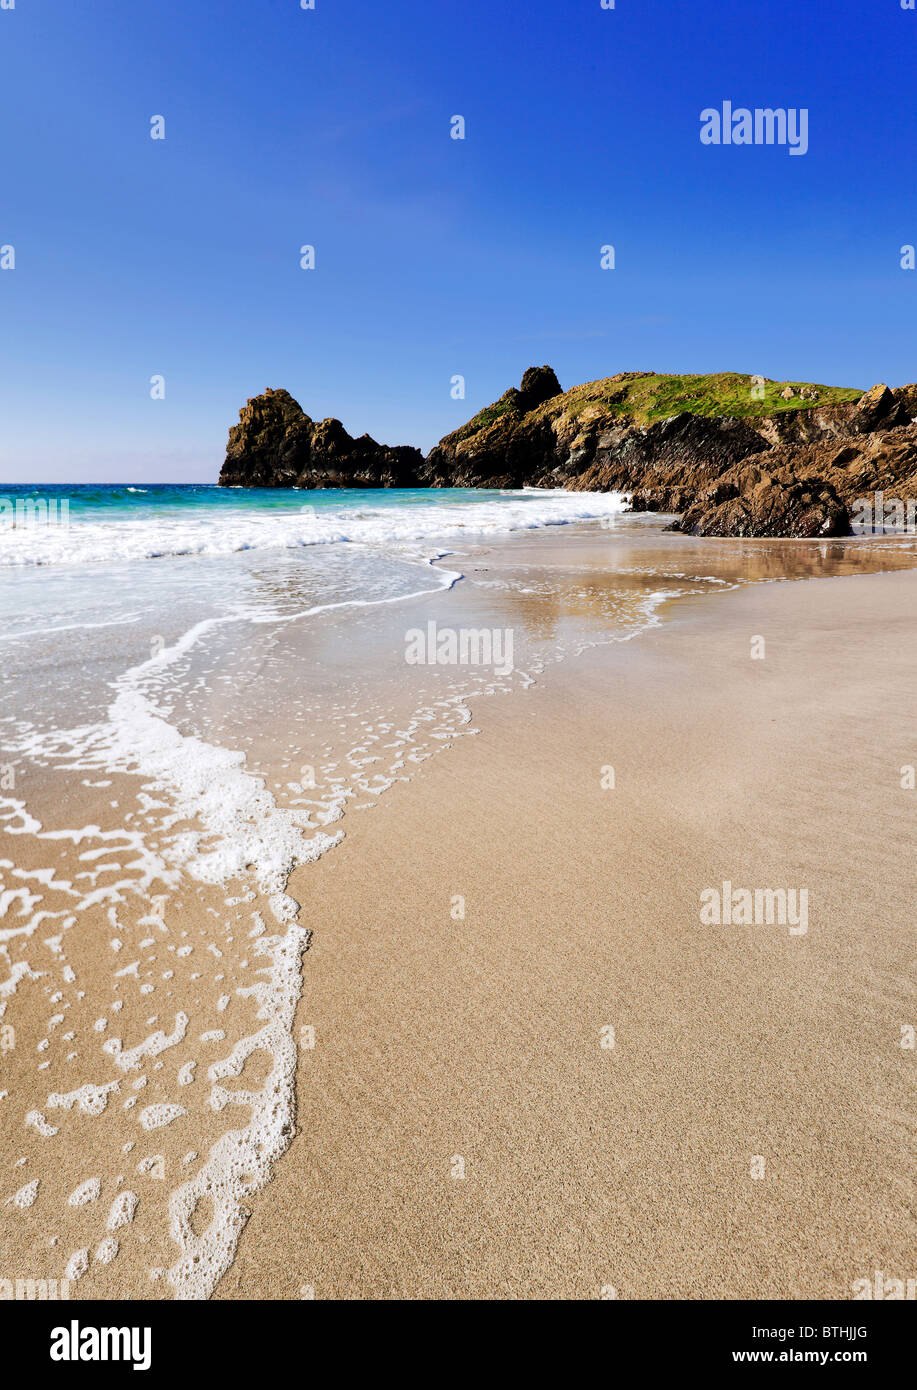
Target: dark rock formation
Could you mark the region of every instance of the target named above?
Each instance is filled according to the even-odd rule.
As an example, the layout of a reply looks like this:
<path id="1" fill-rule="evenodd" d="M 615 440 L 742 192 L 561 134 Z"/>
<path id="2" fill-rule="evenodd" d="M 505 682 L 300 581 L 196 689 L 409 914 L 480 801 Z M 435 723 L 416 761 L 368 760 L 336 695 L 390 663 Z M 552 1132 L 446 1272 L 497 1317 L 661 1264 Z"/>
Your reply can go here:
<path id="1" fill-rule="evenodd" d="M 550 454 L 554 443 L 550 427 L 547 422 L 534 418 L 531 413 L 548 401 L 564 394 L 552 367 L 529 367 L 524 374 L 519 388 L 509 388 L 500 399 L 458 430 L 444 438 L 429 454 L 421 471 L 421 481 L 431 486 L 508 488 L 522 486 L 543 474 L 546 457 Z"/>
<path id="2" fill-rule="evenodd" d="M 912 419 L 917 418 L 917 385 L 913 383 L 892 389 L 892 394 L 897 402 L 902 405 L 907 415 Z"/>
<path id="3" fill-rule="evenodd" d="M 642 428 L 627 418 L 594 419 L 586 422 L 562 412 L 550 416 L 537 409 L 526 416 L 509 409 L 468 435 L 468 427 L 444 438 L 429 454 L 422 474 L 432 486 L 503 487 L 541 486 L 588 490 L 627 490 L 641 495 L 633 501 L 635 508 L 653 510 L 681 510 L 685 498 L 695 497 L 699 486 L 710 483 L 726 466 L 761 449 L 765 441 L 746 421 L 714 419 L 684 413 Z"/>
<path id="4" fill-rule="evenodd" d="M 269 391 L 248 401 L 231 433 L 220 482 L 224 486 L 348 487 L 411 486 L 498 488 L 534 486 L 587 490 L 615 490 L 631 494 L 634 509 L 682 513 L 672 529 L 708 536 L 835 536 L 849 533 L 854 504 L 878 491 L 904 499 L 917 497 L 917 388 L 876 386 L 864 394 L 835 388 L 768 382 L 766 404 L 750 403 L 746 379 L 730 374 L 699 378 L 660 377 L 651 373 L 623 374 L 563 391 L 551 367 L 529 367 L 520 384 L 438 443 L 425 460 L 417 449 L 382 447 L 367 435 L 353 440 L 338 420 L 312 421 L 286 391 Z"/>
<path id="5" fill-rule="evenodd" d="M 881 416 L 870 434 L 861 429 L 872 403 L 867 403 L 866 409 L 852 420 L 860 431 L 842 436 L 827 434 L 823 439 L 800 445 L 784 443 L 743 460 L 741 464 L 725 471 L 711 488 L 697 496 L 672 529 L 703 535 L 791 536 L 848 534 L 864 500 L 872 505 L 876 492 L 884 494 L 885 500 L 917 498 L 917 422 L 886 428 Z M 896 408 L 885 418 L 900 419 Z M 863 398 L 874 397 L 875 388 Z"/>
<path id="6" fill-rule="evenodd" d="M 672 529 L 708 536 L 833 536 L 849 534 L 852 504 L 882 487 L 912 497 L 917 483 L 917 425 L 910 426 L 912 409 L 917 415 L 917 388 L 903 387 L 894 392 L 881 385 L 854 399 L 822 401 L 820 391 L 806 387 L 777 394 L 807 404 L 768 415 L 725 415 L 685 411 L 648 421 L 636 418 L 631 406 L 634 384 L 652 374 L 626 374 L 565 392 L 553 392 L 550 397 L 527 410 L 523 392 L 509 392 L 463 427 L 444 438 L 429 455 L 421 475 L 430 485 L 485 487 L 551 486 L 579 490 L 614 490 L 631 493 L 633 509 L 683 513 Z"/>
<path id="7" fill-rule="evenodd" d="M 575 490 L 613 490 L 630 492 L 635 510 L 682 511 L 702 490 L 706 490 L 727 468 L 762 449 L 764 440 L 750 422 L 739 419 L 697 416 L 685 412 L 642 428 L 625 424 L 596 435 L 590 464 L 566 485 Z"/>
<path id="8" fill-rule="evenodd" d="M 818 479 L 802 480 L 789 469 L 782 469 L 771 475 L 752 465 L 745 465 L 736 481 L 722 479 L 691 505 L 670 529 L 701 536 L 791 537 L 812 538 L 850 534 L 849 511 L 830 482 Z"/>
<path id="9" fill-rule="evenodd" d="M 264 394 L 250 399 L 240 412 L 239 424 L 230 428 L 227 452 L 218 483 L 223 486 L 323 488 L 415 486 L 422 455 L 415 447 L 384 447 L 365 434 L 353 440 L 338 419 L 311 420 L 287 391 L 267 389 Z"/>
<path id="10" fill-rule="evenodd" d="M 879 384 L 868 390 L 850 412 L 848 434 L 864 434 L 879 430 L 893 429 L 910 423 L 910 416 L 906 408 L 885 385 Z"/>

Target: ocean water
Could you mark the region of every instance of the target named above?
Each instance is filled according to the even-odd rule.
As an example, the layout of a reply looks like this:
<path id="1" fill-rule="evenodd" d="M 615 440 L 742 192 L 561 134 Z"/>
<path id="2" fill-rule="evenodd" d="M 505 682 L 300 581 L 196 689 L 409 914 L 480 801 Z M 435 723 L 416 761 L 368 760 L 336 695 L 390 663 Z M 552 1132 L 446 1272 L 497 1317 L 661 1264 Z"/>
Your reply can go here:
<path id="1" fill-rule="evenodd" d="M 279 893 L 292 866 L 312 856 L 294 829 L 268 814 L 269 828 L 253 829 L 266 805 L 263 782 L 279 766 L 311 762 L 317 743 L 324 749 L 322 786 L 312 800 L 316 815 L 337 817 L 347 799 L 391 782 L 390 772 L 359 773 L 367 712 L 401 730 L 393 751 L 421 760 L 420 728 L 427 723 L 426 742 L 445 739 L 466 714 L 465 696 L 529 680 L 525 672 L 439 671 L 406 682 L 400 615 L 410 603 L 445 595 L 462 579 L 461 554 L 496 537 L 594 520 L 613 525 L 624 513 L 624 501 L 615 494 L 449 490 L 297 492 L 191 486 L 7 489 L 0 510 L 0 762 L 21 759 L 52 773 L 63 788 L 74 769 L 152 777 L 177 817 L 207 823 L 209 878 L 224 881 L 244 870 Z M 628 627 L 647 619 L 666 589 L 662 580 L 628 606 Z M 179 860 L 200 870 L 199 858 L 184 858 L 191 832 L 180 841 Z M 328 750 L 344 743 L 338 766 Z M 221 820 L 221 808 L 231 803 L 236 812 Z"/>
<path id="2" fill-rule="evenodd" d="M 617 494 L 574 494 L 548 491 L 488 492 L 459 489 L 317 491 L 220 488 L 214 485 L 101 485 L 22 487 L 5 486 L 0 493 L 0 648 L 27 636 L 32 648 L 39 637 L 120 626 L 138 628 L 179 612 L 188 629 L 203 618 L 230 614 L 251 603 L 265 615 L 275 608 L 286 616 L 294 608 L 396 599 L 418 588 L 435 589 L 442 580 L 429 574 L 429 558 L 467 539 L 619 515 L 625 504 Z M 265 576 L 278 572 L 272 587 Z"/>
<path id="3" fill-rule="evenodd" d="M 358 543 L 381 546 L 472 534 L 485 535 L 606 516 L 621 511 L 624 505 L 618 493 L 592 494 L 542 490 L 502 492 L 465 489 L 343 490 L 312 491 L 224 488 L 213 485 L 97 485 L 28 487 L 6 485 L 0 488 L 0 566 L 86 565 L 181 556 L 217 556 L 243 551 Z"/>

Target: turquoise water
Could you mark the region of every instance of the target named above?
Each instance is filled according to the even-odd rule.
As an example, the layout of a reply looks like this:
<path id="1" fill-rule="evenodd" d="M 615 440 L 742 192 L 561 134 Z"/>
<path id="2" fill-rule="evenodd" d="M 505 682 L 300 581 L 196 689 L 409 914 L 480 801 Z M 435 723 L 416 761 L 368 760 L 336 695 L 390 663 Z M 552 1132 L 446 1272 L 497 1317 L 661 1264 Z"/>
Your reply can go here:
<path id="1" fill-rule="evenodd" d="M 128 518 L 151 509 L 164 514 L 179 515 L 187 512 L 218 508 L 225 512 L 269 509 L 282 513 L 298 512 L 307 505 L 324 512 L 340 509 L 354 510 L 368 505 L 384 509 L 398 508 L 425 501 L 469 505 L 507 494 L 471 489 L 346 489 L 307 490 L 279 488 L 224 488 L 213 484 L 0 484 L 0 498 L 68 500 L 71 520 L 86 520 L 99 514 Z"/>
<path id="2" fill-rule="evenodd" d="M 223 489 L 213 485 L 55 485 L 38 487 L 10 486 L 0 489 L 0 566 L 94 565 L 188 555 L 216 556 L 246 551 L 357 543 L 381 548 L 469 534 L 488 535 L 613 515 L 623 506 L 617 495 L 531 490 L 504 493 L 458 489 L 363 490 Z"/>
<path id="3" fill-rule="evenodd" d="M 361 490 L 225 489 L 212 485 L 100 485 L 0 486 L 0 710 L 9 716 L 40 699 L 48 718 L 60 697 L 60 673 L 65 670 L 72 692 L 83 705 L 100 711 L 107 698 L 105 671 L 123 670 L 148 657 L 153 643 L 176 643 L 198 624 L 240 616 L 257 623 L 330 608 L 353 614 L 356 608 L 439 590 L 449 581 L 431 560 L 459 551 L 466 540 L 617 514 L 622 503 L 610 494 L 452 490 Z"/>

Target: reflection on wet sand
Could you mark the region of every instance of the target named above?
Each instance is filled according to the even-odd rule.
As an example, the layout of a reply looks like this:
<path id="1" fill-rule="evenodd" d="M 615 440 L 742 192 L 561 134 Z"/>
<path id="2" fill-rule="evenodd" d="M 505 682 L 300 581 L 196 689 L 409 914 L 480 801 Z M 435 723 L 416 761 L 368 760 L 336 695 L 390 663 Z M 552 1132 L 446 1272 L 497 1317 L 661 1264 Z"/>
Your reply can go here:
<path id="1" fill-rule="evenodd" d="M 483 544 L 444 559 L 443 564 L 462 569 L 467 583 L 486 595 L 507 623 L 518 622 L 536 643 L 558 640 L 560 623 L 581 624 L 591 637 L 614 617 L 615 633 L 630 606 L 635 620 L 646 615 L 646 601 L 658 598 L 661 585 L 674 597 L 755 583 L 873 574 L 917 567 L 917 542 L 911 537 L 854 537 L 817 541 L 758 539 L 699 539 L 665 531 L 669 517 L 648 513 L 615 517 L 605 526 L 566 527 L 554 534 L 515 536 L 497 546 Z"/>

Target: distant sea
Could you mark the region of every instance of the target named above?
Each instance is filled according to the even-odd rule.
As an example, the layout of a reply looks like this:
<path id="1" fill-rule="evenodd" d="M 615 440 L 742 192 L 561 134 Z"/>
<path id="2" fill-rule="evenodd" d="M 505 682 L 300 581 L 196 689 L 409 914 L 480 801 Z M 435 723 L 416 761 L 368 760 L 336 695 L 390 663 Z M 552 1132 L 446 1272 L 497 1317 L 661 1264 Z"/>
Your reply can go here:
<path id="1" fill-rule="evenodd" d="M 148 648 L 148 633 L 164 634 L 171 643 L 201 622 L 246 613 L 266 619 L 328 606 L 373 604 L 425 590 L 435 592 L 447 582 L 430 561 L 461 546 L 462 538 L 479 539 L 522 530 L 617 516 L 625 505 L 619 495 L 532 490 L 505 492 L 463 489 L 361 490 L 226 489 L 213 485 L 0 485 L 0 645 L 8 676 L 20 658 L 30 670 L 62 655 L 44 651 L 45 642 L 66 642 L 69 655 L 80 632 L 97 648 L 104 634 L 128 648 L 133 635 Z"/>
<path id="2" fill-rule="evenodd" d="M 601 517 L 623 510 L 620 495 L 528 490 L 502 492 L 465 489 L 346 490 L 228 489 L 212 485 L 0 485 L 0 566 L 97 564 L 190 555 L 213 556 L 243 551 L 353 543 L 381 546 L 466 534 L 485 535 Z"/>

